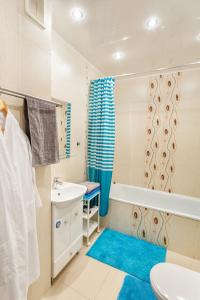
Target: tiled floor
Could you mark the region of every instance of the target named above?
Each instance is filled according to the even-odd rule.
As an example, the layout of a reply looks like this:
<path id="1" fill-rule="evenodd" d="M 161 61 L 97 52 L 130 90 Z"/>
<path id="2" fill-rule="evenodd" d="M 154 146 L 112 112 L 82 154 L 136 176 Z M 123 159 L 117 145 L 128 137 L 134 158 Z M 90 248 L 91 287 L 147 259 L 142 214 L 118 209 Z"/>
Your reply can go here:
<path id="1" fill-rule="evenodd" d="M 84 246 L 81 250 L 68 265 L 58 277 L 55 281 L 51 289 L 47 293 L 41 300 L 108 300 L 116 300 L 118 294 L 124 279 L 125 273 L 115 269 L 111 267 L 93 259 L 85 255 L 89 248 Z"/>
<path id="2" fill-rule="evenodd" d="M 40 300 L 116 300 L 124 279 L 125 273 L 115 269 L 111 267 L 93 259 L 85 255 L 88 250 L 88 247 L 83 247 L 79 253 L 68 265 L 58 277 L 55 281 L 53 285 L 49 290 L 45 296 Z M 185 257 L 176 253 L 168 251 L 167 256 L 167 261 L 170 262 L 176 263 L 195 270 L 200 272 L 200 261 L 196 261 L 190 258 Z"/>

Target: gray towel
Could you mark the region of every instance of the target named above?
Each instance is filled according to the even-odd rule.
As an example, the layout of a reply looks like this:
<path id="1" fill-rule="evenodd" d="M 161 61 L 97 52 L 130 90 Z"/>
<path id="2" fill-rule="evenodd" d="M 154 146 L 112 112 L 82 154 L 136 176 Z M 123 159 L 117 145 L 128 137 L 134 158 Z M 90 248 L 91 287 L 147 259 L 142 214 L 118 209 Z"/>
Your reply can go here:
<path id="1" fill-rule="evenodd" d="M 59 162 L 59 153 L 58 138 L 56 116 L 56 105 L 47 101 L 36 99 L 32 97 L 26 97 L 25 102 L 25 120 L 26 132 L 30 140 L 32 151 L 33 162 L 33 166 L 53 164 Z"/>

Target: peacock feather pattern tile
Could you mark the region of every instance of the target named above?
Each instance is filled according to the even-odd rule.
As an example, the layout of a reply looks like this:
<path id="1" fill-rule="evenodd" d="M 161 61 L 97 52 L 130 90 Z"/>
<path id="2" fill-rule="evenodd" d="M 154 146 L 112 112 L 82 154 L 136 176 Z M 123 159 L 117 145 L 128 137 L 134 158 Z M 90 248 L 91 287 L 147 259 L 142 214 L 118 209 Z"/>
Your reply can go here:
<path id="1" fill-rule="evenodd" d="M 169 243 L 168 231 L 168 227 L 171 216 L 169 213 L 162 212 L 160 211 L 142 207 L 133 204 L 132 209 L 132 235 L 133 235 L 141 239 L 147 240 L 148 241 L 161 246 L 167 247 Z"/>
<path id="2" fill-rule="evenodd" d="M 178 124 L 178 116 L 177 109 L 180 98 L 180 81 L 181 75 L 180 72 L 173 74 L 161 75 L 150 79 L 149 86 L 149 97 L 147 113 L 146 141 L 145 156 L 145 167 L 144 176 L 145 180 L 144 183 L 146 187 L 159 190 L 165 191 L 170 193 L 173 192 L 173 175 L 175 171 L 174 156 L 177 148 L 176 135 L 176 131 Z"/>

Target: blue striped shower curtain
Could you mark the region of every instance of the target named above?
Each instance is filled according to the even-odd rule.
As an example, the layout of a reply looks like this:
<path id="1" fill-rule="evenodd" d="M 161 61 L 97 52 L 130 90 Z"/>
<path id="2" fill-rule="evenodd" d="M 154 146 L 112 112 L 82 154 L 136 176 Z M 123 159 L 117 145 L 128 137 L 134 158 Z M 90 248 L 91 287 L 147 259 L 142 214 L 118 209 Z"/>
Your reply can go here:
<path id="1" fill-rule="evenodd" d="M 89 104 L 88 129 L 88 177 L 89 181 L 99 182 L 101 185 L 101 191 L 100 214 L 101 216 L 105 216 L 107 214 L 109 206 L 109 195 L 112 176 L 113 164 L 114 159 L 115 137 L 115 113 L 114 92 L 114 88 L 115 82 L 113 78 L 109 77 L 107 78 L 99 79 L 91 81 L 90 89 Z"/>

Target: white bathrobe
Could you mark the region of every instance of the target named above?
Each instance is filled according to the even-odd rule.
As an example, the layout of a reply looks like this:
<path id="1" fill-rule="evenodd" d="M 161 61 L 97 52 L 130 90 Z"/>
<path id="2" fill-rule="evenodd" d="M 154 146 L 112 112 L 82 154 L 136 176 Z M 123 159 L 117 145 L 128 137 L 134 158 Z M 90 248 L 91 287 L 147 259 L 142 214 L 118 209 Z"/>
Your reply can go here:
<path id="1" fill-rule="evenodd" d="M 27 138 L 21 129 L 18 123 L 12 114 L 9 111 L 6 120 L 5 130 L 4 134 L 0 131 L 0 300 L 26 300 L 28 288 L 32 282 L 36 280 L 39 276 L 39 262 L 37 238 L 36 225 L 36 205 L 40 206 L 40 200 L 36 186 L 34 170 L 32 164 L 30 146 Z"/>

